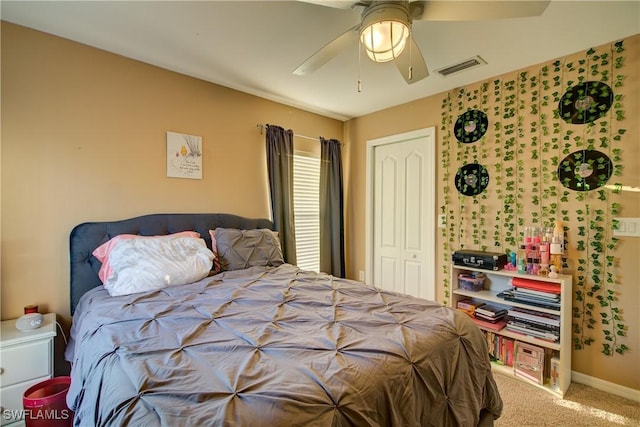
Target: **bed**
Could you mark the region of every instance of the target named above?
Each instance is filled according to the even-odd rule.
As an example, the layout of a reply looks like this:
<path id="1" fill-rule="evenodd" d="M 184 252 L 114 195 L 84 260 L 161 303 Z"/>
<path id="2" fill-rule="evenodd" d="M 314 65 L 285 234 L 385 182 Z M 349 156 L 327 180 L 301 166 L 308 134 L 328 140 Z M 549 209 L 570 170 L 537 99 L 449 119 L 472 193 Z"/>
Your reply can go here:
<path id="1" fill-rule="evenodd" d="M 461 426 L 492 425 L 502 412 L 502 402 L 491 372 L 486 343 L 481 332 L 464 314 L 430 301 L 382 290 L 366 284 L 299 269 L 265 250 L 248 235 L 267 236 L 265 245 L 272 245 L 273 225 L 269 220 L 246 218 L 229 214 L 153 214 L 120 221 L 83 223 L 72 229 L 70 239 L 72 329 L 65 356 L 72 366 L 67 404 L 75 412 L 75 426 L 161 425 L 166 426 Z M 171 236 L 184 231 L 197 232 L 216 259 L 205 278 L 184 284 L 171 283 L 152 290 L 112 296 L 100 276 L 103 263 L 92 253 L 118 236 Z"/>

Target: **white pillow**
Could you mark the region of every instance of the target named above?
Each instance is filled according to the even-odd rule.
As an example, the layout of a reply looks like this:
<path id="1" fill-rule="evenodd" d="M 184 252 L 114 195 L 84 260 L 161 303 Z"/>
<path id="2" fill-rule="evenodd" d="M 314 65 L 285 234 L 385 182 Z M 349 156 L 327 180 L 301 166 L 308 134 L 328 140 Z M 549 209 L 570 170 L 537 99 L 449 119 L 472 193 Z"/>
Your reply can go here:
<path id="1" fill-rule="evenodd" d="M 111 296 L 125 295 L 159 289 L 169 286 L 182 285 L 194 282 L 206 277 L 211 269 L 213 261 L 213 252 L 207 248 L 206 244 L 202 238 L 165 236 L 151 239 L 147 238 L 137 238 L 122 240 L 116 243 L 109 255 L 109 263 L 113 270 L 113 274 L 108 278 L 104 285 Z"/>

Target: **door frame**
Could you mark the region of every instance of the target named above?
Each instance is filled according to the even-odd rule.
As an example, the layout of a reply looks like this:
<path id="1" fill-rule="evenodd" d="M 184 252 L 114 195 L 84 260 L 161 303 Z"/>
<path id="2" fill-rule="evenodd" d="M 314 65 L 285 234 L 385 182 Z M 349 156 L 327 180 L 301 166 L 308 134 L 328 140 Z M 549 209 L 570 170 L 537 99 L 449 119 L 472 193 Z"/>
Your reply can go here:
<path id="1" fill-rule="evenodd" d="M 435 183 L 436 173 L 435 127 L 430 127 L 374 139 L 366 141 L 366 152 L 365 223 L 365 283 L 371 283 L 373 276 L 373 259 L 374 223 L 373 219 L 374 201 L 374 152 L 378 146 L 426 137 L 434 143 L 427 145 L 427 169 L 425 175 L 425 186 L 433 191 L 427 193 L 427 208 L 425 223 L 426 227 L 436 233 L 436 187 Z M 435 267 L 436 262 L 435 251 L 436 239 L 430 244 L 425 243 L 426 258 L 433 262 L 427 262 L 426 266 L 427 271 L 426 275 L 428 280 L 432 280 L 434 292 L 433 301 L 437 298 L 436 276 Z"/>

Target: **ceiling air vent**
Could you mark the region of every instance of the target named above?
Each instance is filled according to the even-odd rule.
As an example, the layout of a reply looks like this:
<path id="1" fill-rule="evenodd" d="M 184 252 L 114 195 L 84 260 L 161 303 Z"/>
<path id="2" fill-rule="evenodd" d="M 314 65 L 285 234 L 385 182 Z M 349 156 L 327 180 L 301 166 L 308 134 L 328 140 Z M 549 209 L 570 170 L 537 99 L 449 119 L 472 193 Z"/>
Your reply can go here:
<path id="1" fill-rule="evenodd" d="M 436 70 L 436 72 L 444 76 L 448 76 L 455 73 L 480 65 L 487 63 L 479 56 L 475 56 L 471 58 L 456 64 L 452 65 Z"/>

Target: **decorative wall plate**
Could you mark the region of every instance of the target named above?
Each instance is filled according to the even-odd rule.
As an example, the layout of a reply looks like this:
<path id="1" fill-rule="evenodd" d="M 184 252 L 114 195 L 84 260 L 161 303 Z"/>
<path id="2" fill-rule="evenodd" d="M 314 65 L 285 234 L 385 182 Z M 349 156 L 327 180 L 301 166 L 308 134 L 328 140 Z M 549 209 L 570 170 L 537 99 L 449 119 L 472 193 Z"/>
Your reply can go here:
<path id="1" fill-rule="evenodd" d="M 487 115 L 483 112 L 479 110 L 469 110 L 457 117 L 454 129 L 455 136 L 461 143 L 472 143 L 478 140 L 486 133 L 488 126 L 488 122 Z"/>
<path id="2" fill-rule="evenodd" d="M 562 185 L 572 190 L 579 191 L 589 191 L 604 186 L 613 173 L 613 164 L 609 157 L 603 153 L 595 150 L 579 150 L 570 154 L 562 160 L 558 167 L 558 178 Z"/>
<path id="3" fill-rule="evenodd" d="M 489 175 L 487 169 L 483 166 L 477 163 L 469 163 L 461 167 L 456 174 L 455 181 L 455 186 L 460 193 L 467 196 L 474 196 L 479 194 L 487 188 L 489 181 Z"/>
<path id="4" fill-rule="evenodd" d="M 562 97 L 559 103 L 559 110 L 561 118 L 568 123 L 577 124 L 583 124 L 590 123 L 605 115 L 612 105 L 614 96 L 612 90 L 606 83 L 595 81 L 587 81 L 569 88 Z"/>

